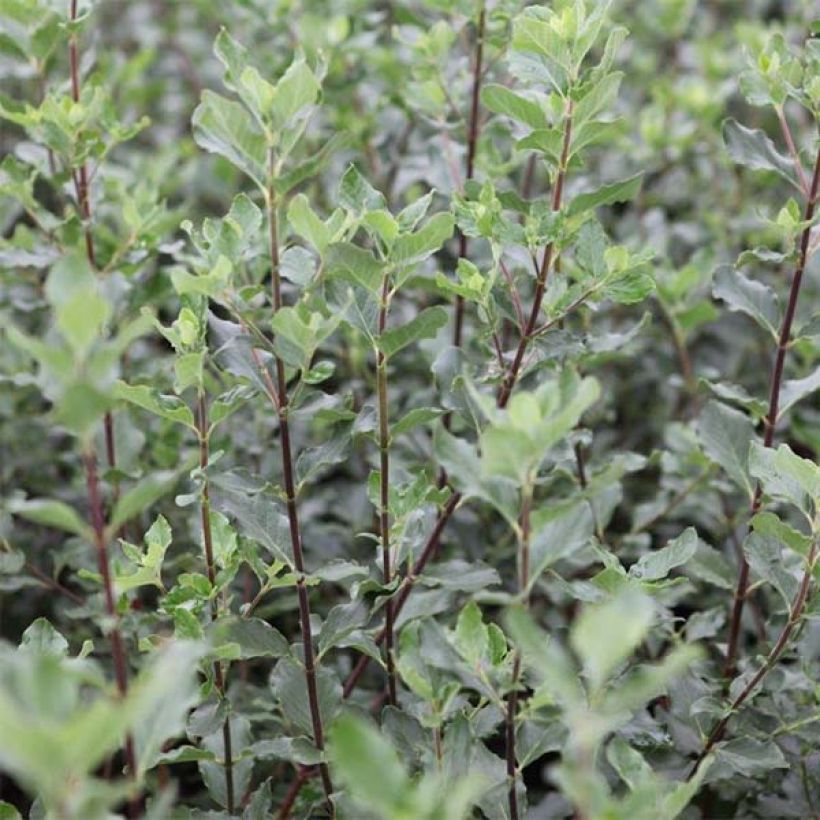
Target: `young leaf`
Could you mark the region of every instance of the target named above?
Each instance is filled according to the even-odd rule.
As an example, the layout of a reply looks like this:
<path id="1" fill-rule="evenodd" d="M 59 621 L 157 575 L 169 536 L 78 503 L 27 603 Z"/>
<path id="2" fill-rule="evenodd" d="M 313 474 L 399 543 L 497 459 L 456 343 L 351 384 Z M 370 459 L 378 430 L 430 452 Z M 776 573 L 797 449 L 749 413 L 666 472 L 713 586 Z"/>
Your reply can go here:
<path id="1" fill-rule="evenodd" d="M 728 476 L 751 498 L 754 490 L 749 476 L 748 459 L 750 445 L 754 438 L 754 426 L 745 414 L 716 401 L 709 401 L 701 413 L 698 428 L 701 444 L 706 455 L 725 470 Z"/>
<path id="2" fill-rule="evenodd" d="M 447 324 L 449 316 L 443 307 L 437 306 L 424 309 L 406 324 L 385 331 L 378 339 L 378 347 L 388 359 L 405 347 L 423 339 L 434 337 L 441 328 Z"/>

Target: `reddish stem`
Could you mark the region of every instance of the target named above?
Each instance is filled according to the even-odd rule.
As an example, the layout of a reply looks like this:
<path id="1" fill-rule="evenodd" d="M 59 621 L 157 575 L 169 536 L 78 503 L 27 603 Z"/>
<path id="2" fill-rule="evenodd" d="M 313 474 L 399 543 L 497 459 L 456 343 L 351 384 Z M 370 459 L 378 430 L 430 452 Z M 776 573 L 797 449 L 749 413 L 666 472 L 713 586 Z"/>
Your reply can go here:
<path id="1" fill-rule="evenodd" d="M 201 499 L 200 512 L 207 576 L 213 590 L 216 585 L 216 569 L 214 560 L 212 530 L 210 519 L 210 501 L 208 479 L 204 477 Z M 230 718 L 226 716 L 222 726 L 226 793 L 226 807 L 229 814 L 233 814 L 235 809 L 232 745 L 230 729 Z M 197 403 L 197 429 L 199 445 L 199 463 L 204 476 L 209 460 L 209 430 L 206 398 L 204 392 L 200 390 Z M 221 698 L 225 698 L 226 682 L 221 663 L 215 659 L 213 667 L 215 686 Z M 214 623 L 218 617 L 218 604 L 215 596 L 211 601 L 211 616 Z"/>
<path id="2" fill-rule="evenodd" d="M 277 384 L 276 394 L 270 393 L 278 412 L 282 458 L 283 479 L 291 544 L 295 568 L 298 574 L 297 587 L 300 627 L 303 645 L 306 686 L 315 745 L 320 751 L 324 751 L 325 744 L 323 723 L 320 708 L 316 678 L 315 657 L 310 624 L 310 609 L 306 581 L 301 536 L 297 508 L 291 441 L 289 427 L 289 408 L 285 365 L 281 357 L 275 356 Z M 279 251 L 276 215 L 276 193 L 272 183 L 267 190 L 267 209 L 271 266 L 271 284 L 274 313 L 282 307 Z M 321 763 L 319 767 L 328 808 L 332 816 L 336 815 L 332 799 L 333 787 L 327 764 Z M 271 151 L 270 159 L 272 180 L 273 176 L 273 156 Z"/>
<path id="3" fill-rule="evenodd" d="M 781 326 L 776 354 L 771 374 L 767 414 L 764 422 L 765 428 L 763 446 L 767 448 L 772 446 L 779 409 L 780 396 L 786 353 L 790 344 L 792 328 L 798 302 L 802 280 L 808 258 L 811 230 L 820 182 L 820 149 L 818 149 L 810 188 L 804 211 L 804 221 L 806 225 L 801 236 L 798 258 L 791 285 L 788 303 Z M 733 606 L 726 659 L 725 673 L 728 678 L 734 677 L 743 609 L 748 590 L 749 564 L 744 554 L 741 559 Z M 752 517 L 760 510 L 762 503 L 762 487 L 757 484 L 749 511 Z"/>
<path id="4" fill-rule="evenodd" d="M 91 522 L 97 556 L 98 570 L 102 580 L 106 615 L 111 623 L 108 634 L 110 644 L 116 684 L 120 697 L 125 697 L 128 690 L 128 672 L 124 646 L 119 626 L 119 618 L 116 608 L 113 580 L 111 575 L 107 547 L 107 538 L 102 499 L 100 494 L 96 455 L 89 449 L 83 456 Z M 128 735 L 125 741 L 125 755 L 128 777 L 135 778 L 137 769 L 135 753 L 132 736 Z"/>
<path id="5" fill-rule="evenodd" d="M 545 249 L 539 269 L 532 308 L 526 325 L 520 338 L 513 361 L 499 391 L 496 404 L 501 408 L 505 407 L 517 382 L 524 357 L 537 323 L 555 250 L 554 242 L 550 242 Z M 555 213 L 560 210 L 572 135 L 572 126 L 573 104 L 571 100 L 567 103 L 561 154 L 551 204 L 552 209 Z"/>
<path id="6" fill-rule="evenodd" d="M 392 567 L 390 545 L 389 486 L 389 455 L 390 441 L 387 372 L 387 362 L 383 352 L 379 350 L 377 354 L 377 380 L 380 464 L 380 504 L 379 515 L 384 585 L 389 585 L 392 579 Z M 397 689 L 393 655 L 394 637 L 394 606 L 392 598 L 388 598 L 385 605 L 384 648 L 388 682 L 388 704 L 395 705 L 397 701 Z M 378 326 L 380 336 L 385 332 L 389 307 L 390 292 L 389 285 L 389 274 L 384 274 L 383 281 Z"/>
<path id="7" fill-rule="evenodd" d="M 468 127 L 465 177 L 468 181 L 473 178 L 476 152 L 480 129 L 480 112 L 479 108 L 482 77 L 483 54 L 486 11 L 482 3 L 478 19 L 476 35 L 476 51 L 473 66 L 473 81 L 472 85 L 470 117 Z M 465 305 L 462 295 L 456 295 L 453 344 L 457 347 L 462 346 L 463 321 Z M 460 232 L 459 243 L 459 258 L 467 258 L 468 248 L 467 236 Z"/>

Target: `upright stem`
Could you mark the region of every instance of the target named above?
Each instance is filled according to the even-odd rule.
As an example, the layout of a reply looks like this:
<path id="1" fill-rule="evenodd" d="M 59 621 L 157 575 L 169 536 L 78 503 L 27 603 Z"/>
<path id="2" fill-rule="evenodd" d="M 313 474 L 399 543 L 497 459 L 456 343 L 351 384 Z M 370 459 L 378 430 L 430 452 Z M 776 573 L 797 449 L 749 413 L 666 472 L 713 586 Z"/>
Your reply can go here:
<path id="1" fill-rule="evenodd" d="M 89 192 L 89 181 L 87 165 L 84 161 L 77 170 L 72 169 L 72 176 L 77 204 L 84 226 L 85 249 L 88 262 L 92 270 L 98 269 L 91 227 L 92 213 Z M 74 102 L 79 104 L 81 91 L 79 61 L 79 51 L 76 33 L 69 38 L 69 65 L 71 94 Z M 109 410 L 104 416 L 104 428 L 106 457 L 109 468 L 116 468 L 116 462 L 113 417 Z M 69 18 L 72 23 L 76 20 L 78 12 L 78 0 L 70 0 Z M 115 501 L 119 494 L 119 485 L 116 481 L 113 488 Z"/>
<path id="2" fill-rule="evenodd" d="M 283 476 L 291 544 L 295 568 L 298 574 L 297 591 L 301 634 L 303 645 L 306 685 L 315 745 L 322 752 L 325 746 L 323 722 L 320 709 L 316 678 L 315 658 L 310 623 L 310 609 L 306 582 L 300 528 L 297 509 L 292 452 L 289 428 L 289 409 L 285 365 L 280 357 L 276 355 L 277 399 L 282 454 Z M 271 265 L 271 284 L 274 313 L 282 306 L 278 235 L 276 214 L 277 202 L 273 179 L 273 155 L 271 151 L 270 158 L 270 179 L 266 199 Z M 329 811 L 335 818 L 335 807 L 332 799 L 333 787 L 328 767 L 323 762 L 319 768 Z"/>
<path id="3" fill-rule="evenodd" d="M 799 622 L 806 604 L 815 566 L 818 556 L 818 537 L 814 538 L 807 560 L 806 567 L 796 594 L 789 611 L 789 617 L 772 649 L 757 673 L 753 676 L 735 699 L 724 717 L 720 719 L 711 732 L 701 752 L 695 761 L 687 779 L 691 779 L 698 770 L 703 761 L 717 743 L 723 739 L 730 718 L 756 689 L 759 684 L 774 667 L 787 645 L 792 633 Z"/>
<path id="4" fill-rule="evenodd" d="M 473 74 L 470 116 L 468 125 L 465 179 L 470 181 L 474 175 L 474 168 L 477 144 L 480 131 L 480 94 L 483 72 L 483 54 L 486 12 L 483 2 L 479 14 L 476 32 L 476 47 L 475 58 L 473 62 Z M 464 298 L 457 294 L 455 306 L 453 345 L 460 348 L 462 342 L 464 307 Z M 459 243 L 459 258 L 467 258 L 468 244 L 467 237 L 460 232 Z"/>
<path id="5" fill-rule="evenodd" d="M 404 578 L 400 587 L 396 594 L 393 610 L 394 619 L 398 617 L 412 591 L 416 580 L 436 550 L 442 531 L 457 507 L 462 497 L 460 493 L 454 493 L 442 510 L 426 542 L 424 547 L 411 572 Z M 370 662 L 370 656 L 362 655 L 345 682 L 343 689 L 343 698 L 348 698 L 352 693 Z M 381 645 L 385 640 L 386 633 L 384 629 L 375 636 L 376 645 Z"/>
<path id="6" fill-rule="evenodd" d="M 804 210 L 804 221 L 806 225 L 801 235 L 798 257 L 791 285 L 788 303 L 781 325 L 777 350 L 771 374 L 767 414 L 764 422 L 765 427 L 763 447 L 772 447 L 779 409 L 780 394 L 786 353 L 790 345 L 792 327 L 798 302 L 802 280 L 808 257 L 811 230 L 820 183 L 820 149 L 818 149 L 811 183 Z M 728 678 L 734 676 L 743 609 L 748 589 L 749 563 L 742 554 L 733 606 L 728 643 L 725 673 Z M 762 501 L 762 488 L 758 483 L 752 500 L 750 513 L 753 517 L 760 509 Z"/>
<path id="7" fill-rule="evenodd" d="M 550 270 L 555 253 L 555 242 L 550 242 L 545 248 L 538 274 L 532 308 L 525 328 L 520 338 L 513 361 L 499 391 L 496 404 L 501 408 L 505 407 L 517 382 L 525 354 L 537 324 Z M 551 209 L 555 212 L 560 211 L 572 135 L 573 101 L 568 100 L 564 121 L 562 148 L 551 203 Z"/>
<path id="8" fill-rule="evenodd" d="M 515 723 L 518 701 L 518 685 L 521 668 L 521 652 L 516 652 L 513 660 L 512 687 L 508 699 L 506 718 L 506 768 L 508 780 L 508 801 L 511 820 L 518 820 L 519 814 L 516 788 L 517 768 L 515 738 Z M 532 486 L 528 483 L 522 490 L 522 501 L 520 519 L 520 544 L 518 560 L 519 592 L 524 595 L 524 604 L 528 607 L 529 599 L 527 592 L 530 576 L 531 513 L 532 499 Z"/>
<path id="9" fill-rule="evenodd" d="M 213 589 L 216 583 L 216 571 L 213 552 L 213 542 L 210 518 L 209 482 L 205 477 L 202 490 L 200 512 L 207 576 Z M 227 715 L 222 725 L 227 809 L 230 815 L 235 812 L 235 803 L 232 754 L 232 742 L 230 730 L 230 719 Z M 205 471 L 209 460 L 209 428 L 205 392 L 200 390 L 198 394 L 197 409 L 197 428 L 199 443 L 200 468 Z M 215 685 L 221 698 L 225 698 L 226 682 L 221 663 L 215 659 L 213 667 Z M 218 617 L 218 603 L 215 596 L 211 602 L 211 616 L 214 623 Z"/>
<path id="10" fill-rule="evenodd" d="M 119 618 L 116 608 L 113 583 L 108 558 L 106 529 L 102 499 L 100 494 L 96 455 L 90 447 L 83 455 L 91 522 L 97 556 L 98 570 L 102 580 L 106 614 L 111 623 L 108 634 L 110 644 L 116 684 L 119 695 L 124 698 L 128 690 L 128 672 L 124 646 L 119 626 Z M 125 741 L 125 759 L 129 777 L 134 778 L 137 770 L 133 739 L 129 734 Z"/>
<path id="11" fill-rule="evenodd" d="M 387 372 L 387 362 L 383 352 L 379 350 L 377 354 L 377 381 L 379 428 L 380 470 L 380 508 L 379 512 L 384 584 L 389 585 L 392 579 L 392 564 L 390 547 L 389 492 L 389 455 L 390 441 Z M 394 633 L 394 604 L 391 596 L 385 604 L 384 646 L 388 680 L 388 703 L 395 706 L 397 698 L 396 679 L 393 655 Z M 379 335 L 383 334 L 386 327 L 390 296 L 389 283 L 389 273 L 384 273 L 378 324 Z"/>

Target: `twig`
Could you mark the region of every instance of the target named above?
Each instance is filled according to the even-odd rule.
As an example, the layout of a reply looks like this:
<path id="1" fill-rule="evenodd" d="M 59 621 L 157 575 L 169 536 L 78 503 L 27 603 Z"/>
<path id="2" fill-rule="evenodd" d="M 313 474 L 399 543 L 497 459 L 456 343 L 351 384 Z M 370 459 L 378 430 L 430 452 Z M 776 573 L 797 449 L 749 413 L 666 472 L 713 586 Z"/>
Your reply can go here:
<path id="1" fill-rule="evenodd" d="M 474 175 L 474 168 L 477 145 L 480 129 L 479 106 L 482 77 L 482 71 L 486 10 L 483 2 L 479 12 L 476 35 L 476 51 L 473 66 L 473 77 L 470 116 L 468 128 L 465 176 L 467 181 L 471 180 Z M 462 346 L 463 320 L 465 307 L 463 295 L 456 294 L 453 343 L 456 348 Z M 460 231 L 459 242 L 459 258 L 467 258 L 468 248 L 468 241 L 466 236 Z"/>
<path id="2" fill-rule="evenodd" d="M 278 414 L 282 455 L 283 480 L 285 492 L 291 544 L 295 568 L 298 574 L 297 590 L 300 624 L 303 646 L 306 685 L 315 745 L 320 752 L 324 751 L 324 730 L 319 702 L 316 678 L 315 660 L 310 621 L 310 612 L 297 507 L 289 423 L 289 410 L 285 366 L 280 356 L 275 356 L 277 388 L 270 398 L 278 397 Z M 276 209 L 277 205 L 276 192 L 273 182 L 274 156 L 271 150 L 269 156 L 270 182 L 265 196 L 269 235 L 269 248 L 271 263 L 271 285 L 274 314 L 282 307 L 278 235 Z M 327 763 L 320 763 L 319 768 L 330 816 L 335 816 L 335 807 L 332 799 L 333 787 Z"/>
<path id="3" fill-rule="evenodd" d="M 768 411 L 764 421 L 765 427 L 763 446 L 767 448 L 772 446 L 779 409 L 780 395 L 786 352 L 790 344 L 791 332 L 797 306 L 802 280 L 808 257 L 809 242 L 820 180 L 820 149 L 818 149 L 809 194 L 805 205 L 804 216 L 805 227 L 801 236 L 799 254 L 791 285 L 788 303 L 781 326 L 776 355 L 771 374 L 768 407 Z M 749 564 L 744 555 L 741 559 L 733 606 L 726 659 L 725 674 L 728 679 L 734 676 L 742 616 L 749 576 Z M 750 513 L 751 518 L 760 510 L 762 503 L 762 487 L 758 482 L 753 496 Z"/>
<path id="4" fill-rule="evenodd" d="M 776 642 L 760 669 L 750 680 L 732 703 L 727 713 L 714 727 L 690 771 L 687 780 L 695 775 L 703 761 L 717 743 L 724 737 L 728 723 L 732 716 L 755 690 L 760 683 L 774 667 L 785 648 L 795 627 L 800 621 L 806 602 L 818 553 L 817 551 L 818 539 L 814 538 L 799 587 L 790 608 L 789 617 Z"/>
<path id="5" fill-rule="evenodd" d="M 387 359 L 380 348 L 377 353 L 377 378 L 380 472 L 380 481 L 379 524 L 382 554 L 384 585 L 388 586 L 393 578 L 390 545 L 389 484 L 389 461 L 390 439 L 387 374 Z M 389 597 L 385 604 L 384 648 L 388 682 L 388 703 L 394 706 L 397 701 L 396 675 L 394 667 L 393 648 L 393 598 Z M 390 277 L 388 269 L 383 276 L 381 300 L 378 322 L 378 331 L 380 336 L 385 332 L 390 302 Z"/>
<path id="6" fill-rule="evenodd" d="M 197 404 L 197 429 L 200 455 L 199 464 L 204 476 L 201 497 L 200 512 L 207 576 L 213 591 L 216 585 L 216 571 L 213 550 L 212 532 L 210 518 L 210 504 L 208 480 L 205 472 L 209 459 L 209 428 L 205 393 L 200 389 Z M 226 716 L 222 728 L 224 755 L 227 812 L 233 815 L 235 808 L 232 744 L 230 728 L 230 717 Z M 221 698 L 225 699 L 226 683 L 221 662 L 215 659 L 213 667 L 215 686 Z M 211 601 L 211 617 L 214 622 L 218 617 L 218 604 L 215 596 Z"/>
<path id="7" fill-rule="evenodd" d="M 505 407 L 517 381 L 524 356 L 536 326 L 546 288 L 548 276 L 552 264 L 555 248 L 552 240 L 545 249 L 539 270 L 532 308 L 525 328 L 520 338 L 513 361 L 499 391 L 496 404 L 501 408 Z M 551 208 L 556 213 L 561 207 L 565 177 L 567 168 L 572 131 L 573 102 L 569 100 L 564 120 L 562 148 L 555 185 L 553 190 Z"/>

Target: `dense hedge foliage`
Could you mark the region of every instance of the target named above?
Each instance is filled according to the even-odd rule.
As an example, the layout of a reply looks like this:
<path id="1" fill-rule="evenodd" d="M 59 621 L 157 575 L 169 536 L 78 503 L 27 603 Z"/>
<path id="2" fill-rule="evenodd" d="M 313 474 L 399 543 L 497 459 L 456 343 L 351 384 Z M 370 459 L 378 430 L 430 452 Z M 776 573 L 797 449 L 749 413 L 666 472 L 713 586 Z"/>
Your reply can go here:
<path id="1" fill-rule="evenodd" d="M 817 233 L 820 29 L 808 0 L 562 0 L 532 6 L 517 0 L 246 0 L 235 2 L 0 1 L 0 222 L 0 615 L 0 817 L 298 818 L 667 820 L 681 818 L 820 818 L 820 465 L 820 271 Z"/>

